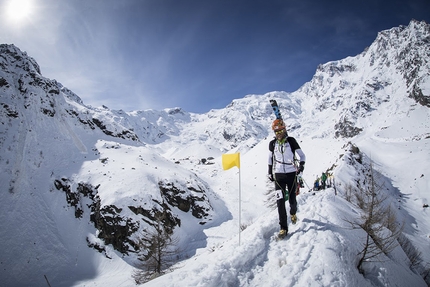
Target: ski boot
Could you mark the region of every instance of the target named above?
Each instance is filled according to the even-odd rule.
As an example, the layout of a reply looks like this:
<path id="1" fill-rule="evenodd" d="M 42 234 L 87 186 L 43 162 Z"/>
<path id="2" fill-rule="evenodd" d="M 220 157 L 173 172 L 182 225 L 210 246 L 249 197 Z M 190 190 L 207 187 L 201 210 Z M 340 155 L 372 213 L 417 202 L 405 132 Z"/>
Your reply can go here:
<path id="1" fill-rule="evenodd" d="M 292 214 L 294 215 L 291 215 L 291 220 L 293 224 L 296 224 L 297 222 L 297 218 L 296 214 Z"/>
<path id="2" fill-rule="evenodd" d="M 287 236 L 288 230 L 283 229 L 282 228 L 278 234 L 278 240 L 285 238 Z"/>

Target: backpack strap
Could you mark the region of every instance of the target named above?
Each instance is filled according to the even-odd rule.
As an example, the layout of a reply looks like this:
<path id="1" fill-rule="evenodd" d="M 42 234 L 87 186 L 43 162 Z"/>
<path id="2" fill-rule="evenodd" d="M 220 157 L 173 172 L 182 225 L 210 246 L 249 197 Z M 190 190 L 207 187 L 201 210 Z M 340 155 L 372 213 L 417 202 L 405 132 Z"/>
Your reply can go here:
<path id="1" fill-rule="evenodd" d="M 290 146 L 291 150 L 295 157 L 295 150 L 298 149 L 299 149 L 299 147 L 296 140 L 292 137 L 287 137 L 287 140 Z M 275 138 L 269 142 L 269 151 L 273 152 L 274 150 L 275 145 L 276 141 L 276 138 Z"/>
<path id="2" fill-rule="evenodd" d="M 287 140 L 290 146 L 291 150 L 293 154 L 293 159 L 295 163 L 297 160 L 295 152 L 297 149 L 301 149 L 300 148 L 295 138 L 291 137 L 287 137 Z M 274 152 L 275 144 L 277 139 L 275 138 L 269 142 L 269 151 Z"/>
<path id="3" fill-rule="evenodd" d="M 269 151 L 274 152 L 275 142 L 276 142 L 276 138 L 275 138 L 269 142 Z"/>
<path id="4" fill-rule="evenodd" d="M 295 158 L 295 150 L 299 148 L 297 143 L 295 139 L 292 137 L 287 137 L 287 140 L 289 144 L 291 149 L 294 156 Z"/>
<path id="5" fill-rule="evenodd" d="M 287 139 L 289 143 L 291 150 L 293 154 L 293 158 L 295 165 L 297 162 L 297 160 L 295 152 L 297 149 L 301 149 L 300 148 L 296 140 L 294 139 L 296 138 L 291 137 L 287 137 Z"/>

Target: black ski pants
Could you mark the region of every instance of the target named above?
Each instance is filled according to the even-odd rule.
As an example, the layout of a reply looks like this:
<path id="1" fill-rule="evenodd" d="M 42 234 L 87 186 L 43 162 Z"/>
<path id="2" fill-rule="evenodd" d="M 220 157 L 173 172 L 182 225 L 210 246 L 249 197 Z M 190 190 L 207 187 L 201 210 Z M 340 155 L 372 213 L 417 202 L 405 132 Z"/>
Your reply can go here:
<path id="1" fill-rule="evenodd" d="M 281 229 L 288 230 L 287 220 L 287 216 L 285 202 L 285 192 L 288 192 L 288 197 L 290 208 L 290 214 L 292 215 L 296 214 L 297 210 L 296 192 L 297 186 L 297 179 L 296 181 L 297 175 L 295 171 L 291 173 L 275 173 L 275 190 L 283 190 L 283 198 L 278 200 L 277 201 L 277 205 L 279 217 L 279 222 Z"/>

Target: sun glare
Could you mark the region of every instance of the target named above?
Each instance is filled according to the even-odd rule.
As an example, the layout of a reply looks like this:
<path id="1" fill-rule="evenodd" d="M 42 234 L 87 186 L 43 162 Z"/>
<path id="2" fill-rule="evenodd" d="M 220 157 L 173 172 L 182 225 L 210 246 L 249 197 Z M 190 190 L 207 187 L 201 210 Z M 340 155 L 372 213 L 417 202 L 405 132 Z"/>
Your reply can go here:
<path id="1" fill-rule="evenodd" d="M 33 10 L 33 0 L 10 0 L 6 5 L 6 15 L 9 20 L 16 23 L 22 22 L 29 18 Z"/>

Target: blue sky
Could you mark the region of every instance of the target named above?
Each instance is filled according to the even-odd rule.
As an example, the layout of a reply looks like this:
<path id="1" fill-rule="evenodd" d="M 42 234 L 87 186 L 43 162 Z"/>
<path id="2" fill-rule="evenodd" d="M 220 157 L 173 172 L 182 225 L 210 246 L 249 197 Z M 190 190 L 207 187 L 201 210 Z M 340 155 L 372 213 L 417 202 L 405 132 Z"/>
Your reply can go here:
<path id="1" fill-rule="evenodd" d="M 248 94 L 262 94 L 272 91 L 283 91 L 292 92 L 311 79 L 319 64 L 359 54 L 372 43 L 379 31 L 402 25 L 408 25 L 411 19 L 430 21 L 430 0 L 366 0 L 362 1 L 336 0 L 329 1 L 255 0 L 92 0 L 0 0 L 0 43 L 14 44 L 38 62 L 45 77 L 57 80 L 80 96 L 85 104 L 95 106 L 105 105 L 112 109 L 122 109 L 126 111 L 180 107 L 189 112 L 204 113 L 212 109 L 224 108 L 234 99 L 241 98 Z M 11 1 L 20 5 L 17 10 L 11 7 Z"/>

